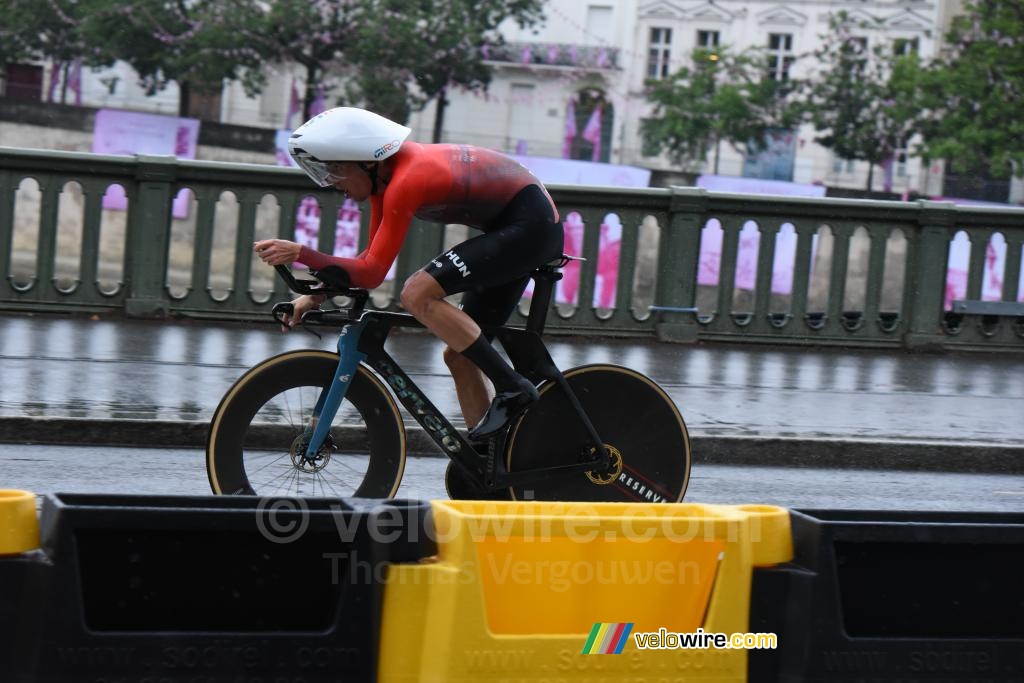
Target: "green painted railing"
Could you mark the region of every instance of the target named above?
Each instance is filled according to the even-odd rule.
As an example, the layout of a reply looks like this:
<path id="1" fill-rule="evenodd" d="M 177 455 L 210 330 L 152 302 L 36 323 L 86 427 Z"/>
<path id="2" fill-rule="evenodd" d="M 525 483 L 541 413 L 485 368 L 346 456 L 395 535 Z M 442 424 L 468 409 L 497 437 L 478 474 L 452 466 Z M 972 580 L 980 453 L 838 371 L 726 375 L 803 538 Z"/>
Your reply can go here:
<path id="1" fill-rule="evenodd" d="M 966 299 L 981 300 L 983 279 L 993 275 L 985 257 L 997 232 L 1005 244 L 1002 301 L 1020 302 L 1024 211 L 921 201 L 914 203 L 730 195 L 689 188 L 625 189 L 550 187 L 563 218 L 585 223 L 575 303 L 552 306 L 549 329 L 564 333 L 648 336 L 679 341 L 711 340 L 888 347 L 1024 349 L 1024 315 L 952 314 L 946 290 L 947 264 L 953 237 L 962 230 L 971 242 Z M 341 194 L 313 189 L 300 171 L 257 165 L 0 148 L 0 307 L 7 310 L 123 312 L 131 316 L 176 316 L 257 319 L 290 294 L 251 253 L 253 239 L 274 236 L 294 238 L 297 210 L 307 196 L 320 203 L 319 249 L 332 252 Z M 396 290 L 407 276 L 460 237 L 459 229 L 417 223 L 412 227 L 397 264 L 395 280 L 374 293 L 375 306 L 397 307 Z M 607 308 L 594 308 L 603 223 L 621 224 L 615 303 Z M 111 185 L 119 185 L 127 196 L 127 211 L 104 208 L 103 197 Z M 716 284 L 698 276 L 702 260 L 720 273 Z M 182 189 L 192 191 L 183 213 L 171 207 Z M 360 241 L 366 243 L 368 211 L 363 211 Z M 720 242 L 720 257 L 708 249 Z"/>

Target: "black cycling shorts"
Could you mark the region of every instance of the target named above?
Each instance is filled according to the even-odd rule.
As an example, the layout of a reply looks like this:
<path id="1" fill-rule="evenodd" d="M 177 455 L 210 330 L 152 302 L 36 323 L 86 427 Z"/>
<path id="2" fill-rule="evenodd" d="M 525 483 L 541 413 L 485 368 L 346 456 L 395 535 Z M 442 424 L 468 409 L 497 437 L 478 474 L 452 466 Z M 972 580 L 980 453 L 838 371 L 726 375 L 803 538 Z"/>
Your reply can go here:
<path id="1" fill-rule="evenodd" d="M 437 280 L 447 295 L 463 292 L 462 309 L 480 325 L 502 325 L 508 320 L 521 298 L 531 272 L 563 255 L 563 227 L 556 221 L 551 205 L 543 191 L 535 184 L 521 190 L 481 234 L 454 246 L 431 261 L 422 269 Z"/>

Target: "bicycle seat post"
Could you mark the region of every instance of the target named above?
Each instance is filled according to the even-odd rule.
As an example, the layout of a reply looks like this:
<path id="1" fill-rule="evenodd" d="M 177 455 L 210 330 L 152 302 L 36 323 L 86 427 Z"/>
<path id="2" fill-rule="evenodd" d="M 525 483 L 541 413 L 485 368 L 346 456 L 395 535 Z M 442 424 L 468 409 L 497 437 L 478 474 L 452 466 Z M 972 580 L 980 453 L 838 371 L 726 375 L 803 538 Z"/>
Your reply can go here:
<path id="1" fill-rule="evenodd" d="M 532 273 L 535 284 L 526 325 L 526 329 L 539 334 L 543 334 L 547 316 L 551 304 L 554 287 L 554 283 L 561 279 L 562 274 L 552 266 L 543 266 Z"/>

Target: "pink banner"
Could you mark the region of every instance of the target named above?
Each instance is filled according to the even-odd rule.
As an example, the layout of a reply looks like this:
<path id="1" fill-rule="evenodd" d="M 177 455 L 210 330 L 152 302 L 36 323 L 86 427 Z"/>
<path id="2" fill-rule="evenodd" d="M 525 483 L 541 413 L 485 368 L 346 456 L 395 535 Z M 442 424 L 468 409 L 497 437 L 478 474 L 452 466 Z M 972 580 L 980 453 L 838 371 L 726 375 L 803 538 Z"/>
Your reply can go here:
<path id="1" fill-rule="evenodd" d="M 91 152 L 101 154 L 124 155 L 148 154 L 153 155 L 173 155 L 183 159 L 194 159 L 197 151 L 200 122 L 196 119 L 184 118 L 107 109 L 101 109 L 96 114 Z M 103 208 L 111 210 L 126 210 L 127 200 L 123 187 L 112 184 L 103 198 Z M 173 204 L 173 217 L 180 219 L 187 217 L 190 203 L 190 192 L 184 190 L 175 197 Z"/>
<path id="2" fill-rule="evenodd" d="M 555 299 L 557 303 L 576 305 L 577 303 L 581 263 L 577 261 L 571 261 L 562 269 L 563 277 L 557 282 Z M 580 214 L 574 211 L 569 213 L 563 221 L 564 241 L 563 253 L 574 256 L 581 256 L 582 254 L 585 225 Z"/>
<path id="3" fill-rule="evenodd" d="M 775 252 L 772 270 L 771 293 L 783 295 L 791 294 L 797 241 L 797 235 L 791 223 L 782 225 L 775 237 Z M 756 287 L 758 257 L 761 235 L 756 222 L 747 221 L 740 232 L 737 254 L 734 288 L 753 291 Z M 723 231 L 718 219 L 710 219 L 702 231 L 697 283 L 703 286 L 715 286 L 719 284 Z M 814 256 L 814 246 L 812 246 L 811 268 L 813 272 Z M 817 245 L 817 234 L 812 239 L 812 245 Z"/>
<path id="4" fill-rule="evenodd" d="M 81 106 L 82 100 L 82 81 L 81 77 L 82 67 L 82 59 L 76 59 L 72 64 L 68 76 L 68 89 L 75 94 L 75 106 Z"/>
<path id="5" fill-rule="evenodd" d="M 613 309 L 616 304 L 622 228 L 619 217 L 615 214 L 607 214 L 600 228 L 599 252 L 593 301 L 593 305 L 598 308 Z"/>
<path id="6" fill-rule="evenodd" d="M 64 62 L 54 62 L 51 66 L 50 75 L 50 79 L 48 91 L 47 101 L 52 103 L 56 101 L 56 90 L 61 78 L 61 70 L 63 66 Z"/>
<path id="7" fill-rule="evenodd" d="M 314 99 L 310 104 L 309 111 L 309 117 L 311 118 L 323 112 L 326 108 L 325 90 L 323 84 L 320 84 L 317 89 L 317 93 Z"/>
<path id="8" fill-rule="evenodd" d="M 295 79 L 292 80 L 288 111 L 286 115 L 285 128 L 291 128 L 298 127 L 294 122 L 295 115 L 301 115 L 302 111 L 302 100 Z"/>
<path id="9" fill-rule="evenodd" d="M 588 141 L 592 144 L 592 161 L 599 162 L 601 155 L 602 110 L 599 104 L 593 111 L 581 135 L 582 138 Z"/>
<path id="10" fill-rule="evenodd" d="M 598 261 L 596 269 L 592 305 L 596 308 L 612 309 L 616 306 L 622 227 L 619 217 L 615 214 L 606 214 L 600 229 Z M 578 300 L 582 263 L 578 261 L 571 261 L 562 269 L 563 277 L 556 285 L 555 300 L 559 304 L 578 305 Z M 579 212 L 570 212 L 563 221 L 564 239 L 563 253 L 574 256 L 582 256 L 585 225 Z"/>
<path id="11" fill-rule="evenodd" d="M 358 204 L 350 199 L 346 199 L 339 211 L 336 223 L 333 255 L 341 257 L 351 258 L 357 256 L 361 214 Z M 320 226 L 321 209 L 316 199 L 307 196 L 303 198 L 297 211 L 295 227 L 295 242 L 314 250 L 318 249 L 318 238 Z"/>
<path id="12" fill-rule="evenodd" d="M 575 118 L 575 100 L 571 98 L 567 106 L 565 128 L 563 139 L 562 154 L 562 158 L 567 159 L 571 158 L 571 153 L 572 143 L 577 134 L 577 128 Z"/>
<path id="13" fill-rule="evenodd" d="M 952 310 L 952 300 L 966 299 L 969 273 L 971 243 L 965 232 L 958 232 L 950 243 L 944 299 L 944 310 Z M 985 247 L 984 271 L 982 277 L 981 300 L 986 301 L 1001 301 L 1007 253 L 1007 247 L 1004 235 L 995 233 Z M 1024 302 L 1024 286 L 1018 286 L 1018 301 Z M 1024 284 L 1024 271 L 1020 281 Z"/>
<path id="14" fill-rule="evenodd" d="M 824 197 L 826 188 L 822 186 L 753 178 L 709 175 L 701 175 L 697 181 L 697 186 L 714 191 L 744 194 L 769 194 L 793 196 Z M 772 274 L 772 293 L 786 295 L 791 294 L 797 237 L 792 225 L 787 223 L 782 226 L 776 236 L 775 253 Z M 760 246 L 760 233 L 754 221 L 747 221 L 741 231 L 737 255 L 735 289 L 755 290 L 758 254 Z M 702 231 L 698 273 L 698 285 L 715 286 L 719 283 L 719 277 L 723 232 L 717 219 L 711 219 Z M 812 271 L 814 254 L 812 249 Z"/>

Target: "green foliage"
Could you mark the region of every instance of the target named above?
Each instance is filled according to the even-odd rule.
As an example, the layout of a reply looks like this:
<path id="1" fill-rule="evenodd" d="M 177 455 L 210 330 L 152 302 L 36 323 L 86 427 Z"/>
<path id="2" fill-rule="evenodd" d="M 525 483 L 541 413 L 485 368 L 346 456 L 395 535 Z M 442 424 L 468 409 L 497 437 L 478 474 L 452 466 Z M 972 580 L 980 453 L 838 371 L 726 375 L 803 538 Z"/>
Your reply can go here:
<path id="1" fill-rule="evenodd" d="M 332 87 L 344 83 L 347 102 L 364 106 L 401 121 L 451 83 L 470 89 L 485 87 L 491 73 L 482 62 L 481 45 L 499 40 L 496 28 L 506 17 L 528 26 L 540 17 L 541 0 L 314 0 L 236 0 L 247 8 L 234 33 L 258 52 L 265 61 L 301 64 L 306 70 L 305 112 L 321 85 Z"/>
<path id="2" fill-rule="evenodd" d="M 367 0 L 235 0 L 241 9 L 236 20 L 235 41 L 253 48 L 264 62 L 301 65 L 306 71 L 306 91 L 304 95 L 304 115 L 308 115 L 308 108 L 320 87 L 334 85 L 328 74 L 334 67 L 340 71 L 348 65 L 346 58 L 358 39 L 358 26 L 371 14 Z"/>
<path id="3" fill-rule="evenodd" d="M 502 44 L 502 38 L 496 29 L 505 19 L 512 19 L 522 27 L 533 26 L 543 19 L 541 0 L 431 0 L 420 3 L 423 10 L 420 19 L 417 47 L 423 58 L 416 70 L 415 78 L 417 86 L 429 98 L 435 96 L 451 84 L 470 90 L 486 88 L 491 76 L 489 68 L 484 64 L 483 46 Z"/>
<path id="4" fill-rule="evenodd" d="M 345 87 L 346 101 L 351 104 L 364 107 L 397 122 L 406 123 L 413 110 L 423 106 L 425 98 L 409 90 L 408 86 L 411 76 L 408 69 L 379 67 L 370 69 L 358 69 L 346 83 Z"/>
<path id="5" fill-rule="evenodd" d="M 483 46 L 500 44 L 502 39 L 496 28 L 505 20 L 512 20 L 524 27 L 534 25 L 542 19 L 542 0 L 366 0 L 370 13 L 358 29 L 358 38 L 349 53 L 350 58 L 361 67 L 350 82 L 349 95 L 377 111 L 393 110 L 404 96 L 408 110 L 420 108 L 435 97 L 442 97 L 446 89 L 453 86 L 472 91 L 486 88 L 491 78 L 491 69 L 484 63 Z M 392 79 L 388 84 L 379 72 Z"/>
<path id="6" fill-rule="evenodd" d="M 800 108 L 806 120 L 810 121 L 819 133 L 815 140 L 844 159 L 864 160 L 873 165 L 880 164 L 893 156 L 920 127 L 920 110 L 914 93 L 921 74 L 916 54 L 893 58 L 887 47 L 877 44 L 869 50 L 865 45 L 866 38 L 854 34 L 857 28 L 866 29 L 870 26 L 852 24 L 843 11 L 830 20 L 830 28 L 819 49 L 812 53 L 819 70 L 800 84 Z"/>
<path id="7" fill-rule="evenodd" d="M 258 82 L 259 56 L 250 48 L 237 46 L 233 25 L 234 15 L 218 0 L 195 0 L 191 2 L 179 2 L 172 0 L 134 0 L 127 2 L 112 0 L 91 0 L 93 7 L 83 16 L 77 31 L 86 45 L 94 46 L 89 60 L 94 64 L 109 64 L 121 60 L 131 65 L 139 75 L 141 84 L 149 95 L 166 88 L 172 80 L 197 92 L 220 93 L 224 81 L 241 79 L 250 84 Z"/>
<path id="8" fill-rule="evenodd" d="M 696 170 L 721 140 L 728 143 L 741 152 L 756 152 L 768 129 L 790 125 L 791 116 L 785 104 L 787 85 L 765 78 L 767 70 L 763 60 L 754 53 L 731 55 L 724 49 L 713 51 L 698 49 L 693 52 L 690 66 L 684 66 L 666 79 L 647 81 L 647 97 L 654 105 L 653 116 L 641 122 L 641 130 L 645 154 L 652 155 L 667 152 L 672 160 L 686 170 Z"/>
<path id="9" fill-rule="evenodd" d="M 921 152 L 926 159 L 948 158 L 954 170 L 966 173 L 986 168 L 993 177 L 1005 177 L 1011 172 L 1024 177 L 1024 118 L 1020 115 L 1024 100 L 1024 4 L 1017 0 L 987 0 L 967 3 L 965 14 L 956 18 L 947 39 L 950 49 L 943 57 L 923 72 L 916 93 L 929 114 L 923 126 L 925 142 Z"/>
<path id="10" fill-rule="evenodd" d="M 257 94 L 265 84 L 265 63 L 297 64 L 305 68 L 305 114 L 320 88 L 343 85 L 348 99 L 404 121 L 411 111 L 452 84 L 471 89 L 486 87 L 491 72 L 483 62 L 480 46 L 501 41 L 496 27 L 508 17 L 523 25 L 532 25 L 541 18 L 541 0 L 0 0 L 0 63 L 24 59 L 66 61 L 81 58 L 91 66 L 104 66 L 120 59 L 134 67 L 147 94 L 156 94 L 174 80 L 184 91 L 219 93 L 225 81 L 240 80 L 249 94 Z"/>
<path id="11" fill-rule="evenodd" d="M 74 27 L 77 22 L 77 3 L 66 0 L 56 0 L 52 3 L 27 0 L 4 0 L 0 5 L 0 16 L 4 17 L 0 31 L 0 58 L 6 61 L 29 60 L 48 58 L 61 61 L 78 56 L 82 48 L 75 39 Z"/>
<path id="12" fill-rule="evenodd" d="M 0 0 L 0 17 L 4 17 L 0 24 L 0 68 L 9 63 L 14 63 L 34 58 L 33 47 L 30 41 L 31 32 L 25 29 L 30 23 L 29 12 L 25 2 L 16 2 L 12 0 Z"/>

